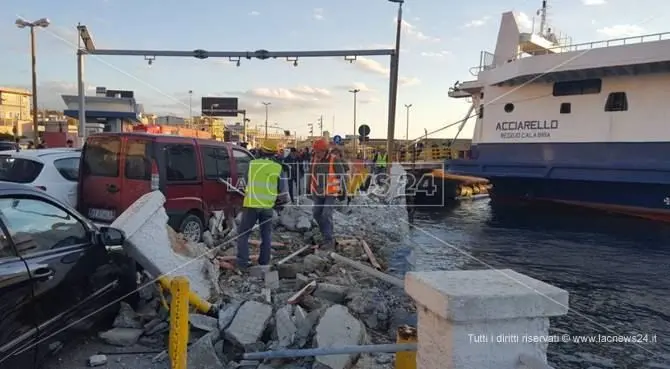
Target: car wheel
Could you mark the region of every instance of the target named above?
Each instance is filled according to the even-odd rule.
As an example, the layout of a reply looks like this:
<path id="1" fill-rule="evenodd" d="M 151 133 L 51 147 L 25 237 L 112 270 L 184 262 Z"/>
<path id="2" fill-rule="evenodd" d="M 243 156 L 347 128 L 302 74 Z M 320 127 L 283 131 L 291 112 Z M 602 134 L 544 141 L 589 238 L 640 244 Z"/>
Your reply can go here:
<path id="1" fill-rule="evenodd" d="M 202 221 L 199 217 L 193 214 L 188 214 L 182 221 L 179 230 L 187 241 L 194 242 L 200 242 L 204 229 Z"/>

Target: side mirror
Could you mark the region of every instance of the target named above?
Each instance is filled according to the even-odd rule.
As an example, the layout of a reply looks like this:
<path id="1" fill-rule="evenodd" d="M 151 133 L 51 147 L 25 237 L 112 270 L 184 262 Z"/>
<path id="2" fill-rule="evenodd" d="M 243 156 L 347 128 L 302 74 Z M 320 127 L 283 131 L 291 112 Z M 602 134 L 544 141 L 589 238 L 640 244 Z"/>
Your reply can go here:
<path id="1" fill-rule="evenodd" d="M 125 239 L 125 235 L 123 231 L 115 228 L 107 227 L 100 227 L 97 238 L 99 243 L 104 246 L 118 246 L 123 245 Z"/>

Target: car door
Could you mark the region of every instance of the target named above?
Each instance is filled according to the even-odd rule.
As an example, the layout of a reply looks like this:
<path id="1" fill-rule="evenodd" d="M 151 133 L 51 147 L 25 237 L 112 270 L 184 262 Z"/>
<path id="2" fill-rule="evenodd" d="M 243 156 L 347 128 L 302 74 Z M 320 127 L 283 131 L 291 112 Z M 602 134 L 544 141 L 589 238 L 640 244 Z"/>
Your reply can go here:
<path id="1" fill-rule="evenodd" d="M 207 146 L 200 146 L 200 151 L 203 164 L 203 199 L 207 204 L 209 209 L 213 211 L 223 211 L 228 201 L 228 186 L 220 182 L 220 178 L 231 182 L 230 165 L 230 158 L 225 147 Z"/>
<path id="2" fill-rule="evenodd" d="M 0 369 L 27 368 L 33 368 L 35 361 L 37 334 L 36 324 L 31 310 L 32 290 L 32 284 L 26 263 L 18 256 L 5 227 L 0 225 L 0 343 Z"/>
<path id="3" fill-rule="evenodd" d="M 106 291 L 112 287 L 113 283 L 108 286 L 94 285 L 93 277 L 97 269 L 103 267 L 108 261 L 106 249 L 92 244 L 92 234 L 87 225 L 69 210 L 45 197 L 33 196 L 5 196 L 0 199 L 0 213 L 18 253 L 24 260 L 31 277 L 33 297 L 30 304 L 38 331 L 37 360 L 47 355 L 57 342 L 65 343 L 69 328 L 81 326 L 87 317 L 97 308 L 92 302 L 100 300 L 101 291 Z"/>
<path id="4" fill-rule="evenodd" d="M 54 160 L 53 164 L 60 177 L 55 185 L 59 186 L 56 194 L 52 194 L 60 200 L 75 208 L 77 204 L 77 193 L 80 157 L 76 156 L 74 157 L 67 157 Z"/>

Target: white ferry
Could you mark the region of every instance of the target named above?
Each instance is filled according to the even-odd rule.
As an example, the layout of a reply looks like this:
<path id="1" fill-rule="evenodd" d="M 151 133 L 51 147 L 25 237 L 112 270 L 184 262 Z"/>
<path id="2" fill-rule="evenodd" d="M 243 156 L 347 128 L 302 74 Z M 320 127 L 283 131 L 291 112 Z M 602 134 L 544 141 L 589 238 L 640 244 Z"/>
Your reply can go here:
<path id="1" fill-rule="evenodd" d="M 584 206 L 660 220 L 670 221 L 670 33 L 656 34 L 577 44 L 572 44 L 569 38 L 560 37 L 546 25 L 546 1 L 542 1 L 540 31 L 521 32 L 518 20 L 512 12 L 503 13 L 494 53 L 482 52 L 479 65 L 471 70 L 476 80 L 456 84 L 449 92 L 450 97 L 471 99 L 476 117 L 471 159 L 449 160 L 446 164 L 450 172 L 487 178 L 493 185 L 490 195 L 493 201 L 524 200 L 550 201 Z"/>

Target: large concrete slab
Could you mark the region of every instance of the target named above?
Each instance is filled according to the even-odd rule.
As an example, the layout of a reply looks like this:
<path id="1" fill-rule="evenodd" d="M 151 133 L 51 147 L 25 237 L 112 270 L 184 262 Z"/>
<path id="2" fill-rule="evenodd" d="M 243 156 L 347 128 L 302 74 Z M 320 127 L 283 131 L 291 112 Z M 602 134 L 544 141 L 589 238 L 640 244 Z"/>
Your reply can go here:
<path id="1" fill-rule="evenodd" d="M 412 272 L 407 274 L 405 280 L 405 291 L 417 302 L 443 318 L 457 322 L 466 322 L 501 319 L 559 316 L 567 314 L 568 308 L 568 292 L 559 288 L 509 269 L 490 270 Z"/>
<path id="2" fill-rule="evenodd" d="M 123 230 L 126 235 L 127 240 L 124 245 L 124 250 L 154 277 L 165 275 L 172 277 L 177 276 L 185 276 L 190 280 L 190 289 L 204 299 L 209 299 L 212 295 L 212 291 L 218 287 L 213 281 L 218 280 L 217 276 L 208 276 L 205 270 L 213 270 L 206 264 L 210 261 L 207 257 L 191 258 L 180 255 L 174 252 L 171 247 L 167 227 L 168 216 L 164 209 L 165 197 L 160 191 L 154 191 L 142 196 L 114 221 L 111 226 Z"/>
<path id="3" fill-rule="evenodd" d="M 347 308 L 341 305 L 334 305 L 327 309 L 316 328 L 316 334 L 315 339 L 319 348 L 330 347 L 337 347 L 362 344 L 365 339 L 365 329 L 363 324 L 350 314 Z M 320 356 L 316 357 L 316 362 L 331 369 L 348 369 L 352 366 L 358 355 L 338 355 Z"/>
<path id="4" fill-rule="evenodd" d="M 231 324 L 225 331 L 225 337 L 238 345 L 243 347 L 254 344 L 260 340 L 262 335 L 266 328 L 272 315 L 272 306 L 254 301 L 247 301 L 241 306 Z"/>

